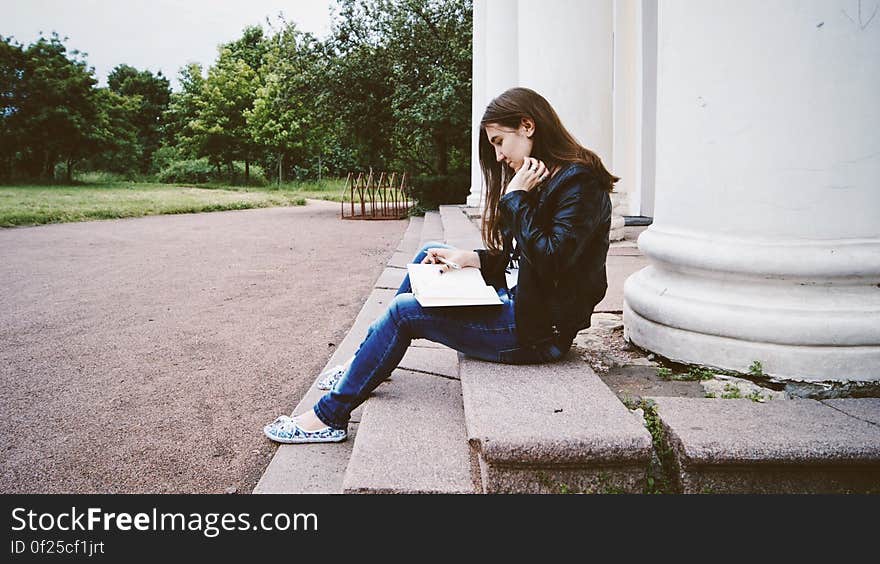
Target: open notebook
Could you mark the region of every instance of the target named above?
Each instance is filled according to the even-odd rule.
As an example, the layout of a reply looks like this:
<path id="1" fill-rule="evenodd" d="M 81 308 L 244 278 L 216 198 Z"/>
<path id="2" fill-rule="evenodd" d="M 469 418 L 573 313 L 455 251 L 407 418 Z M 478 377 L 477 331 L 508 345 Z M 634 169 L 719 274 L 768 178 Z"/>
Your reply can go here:
<path id="1" fill-rule="evenodd" d="M 459 270 L 451 269 L 444 273 L 439 273 L 442 265 L 434 264 L 411 264 L 407 265 L 410 281 L 415 298 L 424 307 L 448 306 L 485 305 L 501 305 L 502 303 L 493 287 L 485 284 L 479 269 L 472 267 L 465 267 Z"/>

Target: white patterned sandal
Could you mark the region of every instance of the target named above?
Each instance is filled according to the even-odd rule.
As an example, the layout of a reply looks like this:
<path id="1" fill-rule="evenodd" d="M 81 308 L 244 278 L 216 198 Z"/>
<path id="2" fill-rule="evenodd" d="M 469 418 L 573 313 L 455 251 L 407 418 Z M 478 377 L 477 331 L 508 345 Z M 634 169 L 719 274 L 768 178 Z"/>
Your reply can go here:
<path id="1" fill-rule="evenodd" d="M 345 374 L 348 369 L 348 365 L 337 365 L 321 374 L 321 379 L 317 382 L 316 387 L 321 390 L 330 390 L 334 388 L 336 384 Z"/>
<path id="2" fill-rule="evenodd" d="M 285 415 L 281 415 L 272 422 L 264 427 L 264 434 L 270 439 L 276 442 L 287 444 L 314 443 L 341 442 L 347 438 L 347 431 L 344 429 L 336 429 L 328 427 L 314 431 L 306 431 L 299 427 L 294 419 Z"/>

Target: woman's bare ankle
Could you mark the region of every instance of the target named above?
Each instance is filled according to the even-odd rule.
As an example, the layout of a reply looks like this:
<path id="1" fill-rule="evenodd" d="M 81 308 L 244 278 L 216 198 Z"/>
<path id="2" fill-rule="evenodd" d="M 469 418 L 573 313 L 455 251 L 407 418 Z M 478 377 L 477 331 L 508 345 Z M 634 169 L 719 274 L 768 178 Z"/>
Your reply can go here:
<path id="1" fill-rule="evenodd" d="M 328 426 L 318 418 L 313 409 L 310 409 L 305 412 L 295 417 L 298 426 L 302 429 L 308 432 L 311 432 L 326 428 Z"/>

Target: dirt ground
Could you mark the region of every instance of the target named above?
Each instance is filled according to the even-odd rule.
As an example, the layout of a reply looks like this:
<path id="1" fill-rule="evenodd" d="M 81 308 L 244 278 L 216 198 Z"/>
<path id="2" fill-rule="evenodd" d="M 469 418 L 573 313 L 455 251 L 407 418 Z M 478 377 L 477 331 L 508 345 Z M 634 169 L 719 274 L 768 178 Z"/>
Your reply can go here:
<path id="1" fill-rule="evenodd" d="M 0 493 L 171 493 L 251 492 L 276 448 L 262 434 L 262 426 L 280 413 L 290 413 L 347 331 L 406 229 L 407 221 L 345 221 L 338 219 L 339 204 L 312 201 L 306 206 L 54 225 L 0 230 L 0 411 L 2 415 Z"/>

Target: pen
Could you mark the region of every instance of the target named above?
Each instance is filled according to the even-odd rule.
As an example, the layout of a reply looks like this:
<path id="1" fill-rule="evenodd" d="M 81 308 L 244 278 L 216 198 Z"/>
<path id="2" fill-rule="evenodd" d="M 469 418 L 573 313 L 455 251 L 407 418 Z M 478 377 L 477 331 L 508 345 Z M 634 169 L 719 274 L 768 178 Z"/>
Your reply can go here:
<path id="1" fill-rule="evenodd" d="M 461 266 L 457 263 L 452 261 L 450 261 L 439 255 L 435 255 L 435 258 L 441 262 L 448 265 L 449 266 L 454 269 L 460 270 Z"/>

